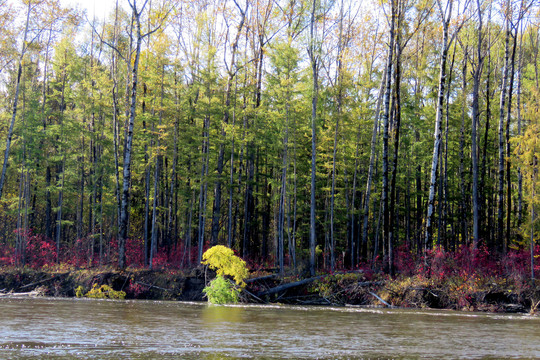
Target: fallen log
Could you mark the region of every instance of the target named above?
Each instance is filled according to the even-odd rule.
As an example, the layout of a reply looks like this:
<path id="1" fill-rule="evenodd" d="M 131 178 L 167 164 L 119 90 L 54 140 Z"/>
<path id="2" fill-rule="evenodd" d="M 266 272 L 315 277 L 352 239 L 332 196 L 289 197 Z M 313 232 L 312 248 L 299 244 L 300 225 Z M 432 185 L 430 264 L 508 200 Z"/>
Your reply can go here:
<path id="1" fill-rule="evenodd" d="M 45 279 L 32 283 L 25 285 L 19 288 L 21 290 L 30 287 L 40 284 L 46 283 L 47 282 L 58 278 L 66 275 L 70 273 L 60 273 L 62 274 L 58 274 L 50 278 Z"/>
<path id="2" fill-rule="evenodd" d="M 44 295 L 42 290 L 32 290 L 34 291 L 27 292 L 13 293 L 15 292 L 1 293 L 0 292 L 0 297 L 6 297 L 10 298 L 15 297 L 35 297 Z"/>
<path id="3" fill-rule="evenodd" d="M 320 276 L 314 277 L 306 279 L 301 280 L 296 282 L 280 285 L 263 292 L 259 293 L 258 296 L 261 297 L 267 295 L 275 294 L 288 289 L 308 284 L 314 281 L 322 278 L 327 275 L 322 275 Z"/>
<path id="4" fill-rule="evenodd" d="M 266 280 L 271 279 L 278 277 L 278 275 L 276 274 L 270 274 L 272 275 L 268 275 L 255 278 L 245 280 L 244 282 L 246 283 L 250 283 L 258 281 Z"/>
<path id="5" fill-rule="evenodd" d="M 390 308 L 394 308 L 395 306 L 392 305 L 387 302 L 380 297 L 376 294 L 372 292 L 369 292 L 369 294 L 371 294 L 373 296 L 385 305 Z"/>

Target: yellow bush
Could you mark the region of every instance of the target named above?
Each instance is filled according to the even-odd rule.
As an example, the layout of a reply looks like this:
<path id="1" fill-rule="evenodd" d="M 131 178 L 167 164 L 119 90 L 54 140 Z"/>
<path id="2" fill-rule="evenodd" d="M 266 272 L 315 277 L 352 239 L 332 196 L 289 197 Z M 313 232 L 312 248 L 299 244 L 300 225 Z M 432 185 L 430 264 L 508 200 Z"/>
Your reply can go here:
<path id="1" fill-rule="evenodd" d="M 236 284 L 243 288 L 246 285 L 244 280 L 248 275 L 248 270 L 245 261 L 235 255 L 231 249 L 221 245 L 217 245 L 207 250 L 203 255 L 203 260 L 201 263 L 216 271 L 218 276 L 229 275 L 235 280 Z"/>
<path id="2" fill-rule="evenodd" d="M 103 299 L 124 299 L 127 294 L 123 291 L 117 291 L 113 289 L 107 285 L 102 285 L 98 288 L 98 284 L 94 284 L 91 290 L 85 294 L 85 297 Z"/>

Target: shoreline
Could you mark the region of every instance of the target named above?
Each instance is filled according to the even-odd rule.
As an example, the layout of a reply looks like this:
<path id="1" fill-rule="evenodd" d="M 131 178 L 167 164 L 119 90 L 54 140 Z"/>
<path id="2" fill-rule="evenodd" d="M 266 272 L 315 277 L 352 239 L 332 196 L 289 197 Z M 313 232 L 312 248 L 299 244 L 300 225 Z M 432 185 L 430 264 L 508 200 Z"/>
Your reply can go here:
<path id="1" fill-rule="evenodd" d="M 299 279 L 295 277 L 282 278 L 275 275 L 252 277 L 240 300 L 241 304 L 279 304 L 322 307 L 326 306 L 369 309 L 395 308 L 400 309 L 421 309 L 492 313 L 511 313 L 538 314 L 540 307 L 540 280 L 533 283 L 522 283 L 507 279 L 475 279 L 476 283 L 464 282 L 460 284 L 448 280 L 401 276 L 393 279 L 381 277 L 368 278 L 360 272 L 323 274 L 311 279 Z M 80 285 L 86 293 L 94 284 L 109 286 L 116 291 L 125 291 L 125 300 L 155 300 L 191 302 L 204 301 L 202 289 L 205 285 L 205 275 L 208 280 L 214 276 L 202 268 L 193 269 L 187 272 L 168 269 L 159 270 L 131 269 L 120 271 L 111 268 L 67 270 L 56 269 L 0 268 L 0 298 L 42 296 L 57 298 L 76 297 L 76 290 Z M 271 290 L 285 288 L 280 292 Z"/>

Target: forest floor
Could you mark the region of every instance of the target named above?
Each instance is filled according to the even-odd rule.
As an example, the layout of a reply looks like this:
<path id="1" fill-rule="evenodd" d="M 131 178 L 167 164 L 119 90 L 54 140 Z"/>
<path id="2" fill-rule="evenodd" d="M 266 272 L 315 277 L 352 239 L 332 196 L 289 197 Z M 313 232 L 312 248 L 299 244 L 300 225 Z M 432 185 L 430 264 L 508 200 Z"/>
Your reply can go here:
<path id="1" fill-rule="evenodd" d="M 391 279 L 387 275 L 358 271 L 329 274 L 322 274 L 313 278 L 302 279 L 296 276 L 282 277 L 266 272 L 253 273 L 247 281 L 247 285 L 241 296 L 243 302 L 349 306 L 427 308 L 448 309 L 469 311 L 538 313 L 540 310 L 540 280 L 533 281 L 518 278 L 453 276 L 447 277 L 405 276 L 401 275 Z M 120 271 L 110 268 L 69 270 L 2 267 L 0 271 L 0 296 L 35 296 L 76 297 L 76 289 L 80 287 L 83 295 L 95 285 L 108 285 L 116 291 L 125 291 L 127 299 L 142 299 L 192 301 L 202 301 L 205 282 L 215 276 L 201 267 L 188 271 L 164 269 L 160 270 L 134 269 Z"/>

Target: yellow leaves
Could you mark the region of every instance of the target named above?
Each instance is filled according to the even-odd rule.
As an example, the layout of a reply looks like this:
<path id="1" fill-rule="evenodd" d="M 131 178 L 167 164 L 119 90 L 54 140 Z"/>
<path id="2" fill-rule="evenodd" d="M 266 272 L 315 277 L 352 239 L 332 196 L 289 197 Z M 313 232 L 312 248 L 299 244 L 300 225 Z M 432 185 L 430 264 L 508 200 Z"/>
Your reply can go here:
<path id="1" fill-rule="evenodd" d="M 117 291 L 107 285 L 102 285 L 98 288 L 98 284 L 94 284 L 91 290 L 83 296 L 90 298 L 105 299 L 124 299 L 127 294 L 123 291 Z M 82 286 L 79 286 L 76 290 L 76 296 L 78 297 L 82 296 L 83 290 Z"/>
<path id="2" fill-rule="evenodd" d="M 210 269 L 216 270 L 218 276 L 228 275 L 233 277 L 238 286 L 245 287 L 244 279 L 248 276 L 248 270 L 245 261 L 235 255 L 231 249 L 221 245 L 216 245 L 206 251 L 203 255 L 203 260 L 201 264 L 208 265 Z"/>

